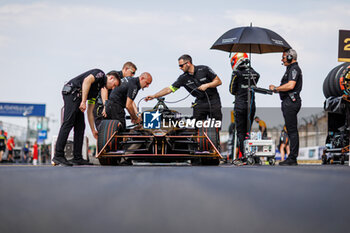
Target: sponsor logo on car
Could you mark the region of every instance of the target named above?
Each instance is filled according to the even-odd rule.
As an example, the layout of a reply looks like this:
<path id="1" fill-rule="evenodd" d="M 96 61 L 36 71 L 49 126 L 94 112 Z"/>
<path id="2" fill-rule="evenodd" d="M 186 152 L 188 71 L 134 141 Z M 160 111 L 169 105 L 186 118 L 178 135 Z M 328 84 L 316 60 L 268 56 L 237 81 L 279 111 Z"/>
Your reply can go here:
<path id="1" fill-rule="evenodd" d="M 158 110 L 156 111 L 148 112 L 144 112 L 143 115 L 143 127 L 146 129 L 159 129 L 161 125 L 161 112 L 160 114 Z"/>

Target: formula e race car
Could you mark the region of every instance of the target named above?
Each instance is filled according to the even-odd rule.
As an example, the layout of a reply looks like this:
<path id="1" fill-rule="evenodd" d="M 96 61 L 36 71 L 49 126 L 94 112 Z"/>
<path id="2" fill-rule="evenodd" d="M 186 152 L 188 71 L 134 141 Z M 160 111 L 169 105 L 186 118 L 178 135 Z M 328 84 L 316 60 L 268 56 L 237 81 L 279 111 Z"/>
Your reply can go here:
<path id="1" fill-rule="evenodd" d="M 143 123 L 126 127 L 122 130 L 121 123 L 117 120 L 103 120 L 99 130 L 97 147 L 98 151 L 97 157 L 102 165 L 131 165 L 135 162 L 168 163 L 173 162 L 183 162 L 190 161 L 192 165 L 219 165 L 220 161 L 222 157 L 219 151 L 219 128 L 217 123 L 222 123 L 211 119 L 204 121 L 197 121 L 194 119 L 182 117 L 180 113 L 169 109 L 164 102 L 164 98 L 158 98 L 158 102 L 154 108 L 143 112 Z"/>

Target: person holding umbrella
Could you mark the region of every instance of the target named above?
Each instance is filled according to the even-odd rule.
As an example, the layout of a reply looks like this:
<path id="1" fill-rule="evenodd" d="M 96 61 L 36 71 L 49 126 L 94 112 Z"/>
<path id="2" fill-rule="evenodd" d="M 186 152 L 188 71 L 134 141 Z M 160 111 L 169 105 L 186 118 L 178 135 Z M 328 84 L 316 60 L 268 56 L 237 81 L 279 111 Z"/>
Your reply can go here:
<path id="1" fill-rule="evenodd" d="M 251 97 L 249 105 L 250 107 L 250 111 L 248 111 L 248 82 L 252 86 L 256 86 L 260 76 L 249 64 L 250 62 L 246 53 L 236 53 L 231 59 L 231 65 L 233 70 L 231 80 L 229 87 L 229 90 L 232 95 L 235 95 L 235 101 L 234 110 L 238 141 L 240 150 L 243 156 L 241 160 L 244 161 L 244 143 L 245 137 L 249 134 L 251 125 L 252 125 L 256 109 L 255 104 L 254 93 L 251 93 Z"/>
<path id="2" fill-rule="evenodd" d="M 279 163 L 279 165 L 289 166 L 292 165 L 298 165 L 297 160 L 299 149 L 299 142 L 297 115 L 301 107 L 301 102 L 300 93 L 302 89 L 302 72 L 298 64 L 297 59 L 297 52 L 293 49 L 289 49 L 284 52 L 281 60 L 283 65 L 286 66 L 286 71 L 282 78 L 280 86 L 269 85 L 269 89 L 275 92 L 279 93 L 281 101 L 282 101 L 281 106 L 290 143 L 290 153 L 288 157 L 285 161 Z"/>

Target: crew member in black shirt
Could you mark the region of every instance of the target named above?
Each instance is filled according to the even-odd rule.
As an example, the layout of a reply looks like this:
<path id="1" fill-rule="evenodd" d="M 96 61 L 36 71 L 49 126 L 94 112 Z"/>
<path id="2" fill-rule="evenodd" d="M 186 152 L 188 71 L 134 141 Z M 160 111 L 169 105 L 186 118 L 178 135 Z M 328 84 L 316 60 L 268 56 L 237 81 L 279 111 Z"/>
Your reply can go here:
<path id="1" fill-rule="evenodd" d="M 184 72 L 171 86 L 163 89 L 157 93 L 146 97 L 146 101 L 156 98 L 164 96 L 179 89 L 182 85 L 192 96 L 197 97 L 193 106 L 193 117 L 198 120 L 206 120 L 207 117 L 222 121 L 221 103 L 219 94 L 216 87 L 222 84 L 220 78 L 214 73 L 212 69 L 207 66 L 201 65 L 196 66 L 192 64 L 192 58 L 188 55 L 182 55 L 178 60 L 179 65 L 180 69 Z"/>
<path id="2" fill-rule="evenodd" d="M 298 128 L 297 115 L 301 107 L 301 102 L 300 93 L 302 89 L 302 72 L 298 64 L 297 59 L 297 52 L 293 49 L 289 49 L 283 53 L 282 60 L 284 66 L 286 66 L 286 71 L 283 77 L 280 86 L 269 85 L 269 89 L 279 93 L 282 101 L 281 106 L 290 143 L 290 153 L 288 157 L 285 161 L 279 163 L 279 165 L 297 165 L 297 158 L 299 150 L 299 139 Z"/>
<path id="3" fill-rule="evenodd" d="M 108 100 L 106 102 L 106 109 L 107 119 L 113 119 L 118 120 L 122 123 L 122 127 L 125 128 L 126 124 L 125 119 L 125 114 L 124 107 L 128 110 L 132 122 L 136 124 L 141 122 L 141 117 L 137 115 L 138 111 L 136 105 L 134 101 L 137 95 L 139 90 L 146 88 L 152 83 L 152 77 L 149 73 L 145 72 L 138 77 L 129 77 L 123 78 L 120 85 L 112 90 Z"/>
<path id="4" fill-rule="evenodd" d="M 107 117 L 105 109 L 105 102 L 108 98 L 112 90 L 107 90 L 106 88 L 102 88 L 96 100 L 92 99 L 91 103 L 95 103 L 96 102 L 93 113 L 94 115 L 95 127 L 96 125 L 97 130 L 99 130 L 99 127 L 103 118 Z M 124 64 L 122 70 L 120 71 L 116 71 L 117 75 L 121 79 L 125 77 L 132 77 L 134 76 L 137 69 L 136 65 L 133 63 L 129 61 Z"/>
<path id="5" fill-rule="evenodd" d="M 5 135 L 3 130 L 0 130 L 0 162 L 2 162 L 2 158 L 4 151 L 5 153 L 7 143 L 7 139 Z"/>
<path id="6" fill-rule="evenodd" d="M 64 115 L 63 122 L 60 129 L 56 144 L 55 155 L 52 161 L 57 165 L 61 164 L 65 166 L 80 165 L 91 165 L 87 161 L 82 158 L 82 149 L 85 126 L 84 116 L 84 112 L 86 109 L 86 100 L 96 98 L 101 88 L 104 87 L 111 89 L 118 85 L 119 81 L 118 75 L 114 72 L 110 72 L 106 76 L 104 72 L 98 69 L 93 69 L 82 74 L 74 78 L 64 85 L 62 92 L 64 103 Z M 64 155 L 64 150 L 70 131 L 74 126 L 74 152 L 73 150 L 74 157 L 72 161 L 67 161 Z M 97 138 L 98 133 L 94 126 L 93 109 L 95 104 L 88 104 L 88 119 L 91 130 L 95 138 Z"/>
<path id="7" fill-rule="evenodd" d="M 250 112 L 248 114 L 248 79 L 250 78 L 250 86 L 256 86 L 260 76 L 254 69 L 249 66 L 249 61 L 248 57 L 246 53 L 236 53 L 231 59 L 231 65 L 233 70 L 231 80 L 229 87 L 229 90 L 232 95 L 235 95 L 234 110 L 238 141 L 240 151 L 244 156 L 244 141 L 250 131 L 251 125 L 252 125 L 256 109 L 255 104 L 255 95 L 251 92 L 250 108 Z M 249 122 L 249 128 L 248 125 L 248 120 Z"/>

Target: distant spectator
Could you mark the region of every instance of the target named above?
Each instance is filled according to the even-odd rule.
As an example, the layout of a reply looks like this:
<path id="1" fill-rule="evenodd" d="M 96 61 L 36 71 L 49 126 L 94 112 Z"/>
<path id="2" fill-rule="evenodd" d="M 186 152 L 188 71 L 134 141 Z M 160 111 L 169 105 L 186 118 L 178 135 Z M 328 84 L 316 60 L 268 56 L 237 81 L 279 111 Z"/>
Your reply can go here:
<path id="1" fill-rule="evenodd" d="M 33 146 L 33 165 L 38 165 L 38 145 L 36 140 Z"/>
<path id="2" fill-rule="evenodd" d="M 27 163 L 29 158 L 29 150 L 30 146 L 28 141 L 27 141 L 24 146 L 23 149 L 23 156 L 22 161 L 23 163 Z"/>
<path id="3" fill-rule="evenodd" d="M 13 151 L 15 146 L 14 137 L 15 136 L 11 136 L 9 140 L 7 142 L 8 156 L 7 160 L 9 161 L 7 162 L 14 162 L 13 157 Z"/>
<path id="4" fill-rule="evenodd" d="M 257 124 L 258 122 L 259 128 L 260 133 L 261 131 L 262 139 L 267 139 L 267 128 L 266 123 L 257 116 L 254 119 Z"/>
<path id="5" fill-rule="evenodd" d="M 45 164 L 48 160 L 49 162 L 49 146 L 44 144 L 41 146 L 41 153 L 42 163 Z"/>
<path id="6" fill-rule="evenodd" d="M 3 130 L 0 130 L 0 162 L 2 162 L 2 158 L 4 153 L 6 149 L 7 139 Z"/>
<path id="7" fill-rule="evenodd" d="M 285 154 L 289 155 L 290 153 L 289 138 L 287 132 L 286 126 L 285 125 L 281 132 L 280 139 L 280 143 L 279 148 L 281 156 L 281 161 L 284 161 Z"/>

